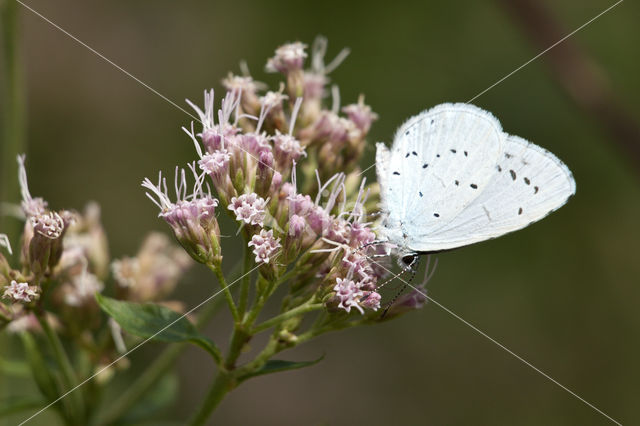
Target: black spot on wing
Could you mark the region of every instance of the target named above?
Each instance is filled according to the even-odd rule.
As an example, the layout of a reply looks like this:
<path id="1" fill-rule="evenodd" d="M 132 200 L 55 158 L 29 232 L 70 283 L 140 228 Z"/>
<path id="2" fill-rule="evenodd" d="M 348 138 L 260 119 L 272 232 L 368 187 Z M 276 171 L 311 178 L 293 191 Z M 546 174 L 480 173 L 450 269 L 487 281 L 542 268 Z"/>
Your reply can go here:
<path id="1" fill-rule="evenodd" d="M 422 165 L 422 168 L 425 169 L 428 167 L 428 163 L 426 163 Z"/>
<path id="2" fill-rule="evenodd" d="M 440 158 L 440 154 L 437 154 L 436 157 L 439 158 Z"/>
<path id="3" fill-rule="evenodd" d="M 407 158 L 411 155 L 410 154 L 408 151 L 405 156 L 405 158 Z"/>
<path id="4" fill-rule="evenodd" d="M 417 156 L 418 155 L 416 151 L 412 151 L 412 155 Z"/>
<path id="5" fill-rule="evenodd" d="M 518 215 L 521 215 L 523 211 L 522 207 L 520 207 L 518 211 Z"/>
<path id="6" fill-rule="evenodd" d="M 394 170 L 393 175 L 395 175 L 399 176 L 401 174 L 399 172 L 395 171 Z"/>
<path id="7" fill-rule="evenodd" d="M 510 176 L 511 174 L 512 180 L 514 180 L 515 181 L 517 176 L 515 171 L 511 169 L 510 172 Z"/>
<path id="8" fill-rule="evenodd" d="M 459 181 L 457 180 L 454 181 L 454 182 L 457 187 L 459 185 Z"/>
<path id="9" fill-rule="evenodd" d="M 471 186 L 470 187 L 473 189 L 477 189 L 479 187 L 475 184 L 473 183 L 469 185 Z"/>
<path id="10" fill-rule="evenodd" d="M 524 181 L 526 185 L 530 185 L 530 181 L 528 177 L 526 177 L 525 176 Z"/>
<path id="11" fill-rule="evenodd" d="M 539 187 L 538 186 L 534 186 L 534 194 L 537 194 L 539 190 Z"/>
<path id="12" fill-rule="evenodd" d="M 422 197 L 423 197 L 423 194 L 420 190 L 419 192 L 419 196 Z"/>
<path id="13" fill-rule="evenodd" d="M 457 151 L 456 149 L 450 149 L 451 152 L 455 154 Z"/>
<path id="14" fill-rule="evenodd" d="M 513 157 L 513 155 L 509 153 L 506 153 L 505 151 L 505 158 L 509 159 Z"/>
<path id="15" fill-rule="evenodd" d="M 502 172 L 502 169 L 500 165 L 497 165 L 496 167 L 498 172 Z"/>
<path id="16" fill-rule="evenodd" d="M 439 217 L 441 216 L 437 213 L 434 213 L 434 217 Z"/>
<path id="17" fill-rule="evenodd" d="M 464 156 L 467 157 L 468 156 L 468 152 L 466 151 L 464 151 Z"/>

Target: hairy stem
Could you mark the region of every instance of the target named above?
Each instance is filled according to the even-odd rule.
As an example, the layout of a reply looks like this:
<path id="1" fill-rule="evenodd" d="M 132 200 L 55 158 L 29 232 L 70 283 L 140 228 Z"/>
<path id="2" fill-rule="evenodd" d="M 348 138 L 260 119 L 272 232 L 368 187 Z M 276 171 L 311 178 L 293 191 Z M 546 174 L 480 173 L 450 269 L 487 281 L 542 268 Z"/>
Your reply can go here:
<path id="1" fill-rule="evenodd" d="M 245 247 L 243 270 L 243 276 L 241 284 L 240 295 L 238 307 L 239 314 L 242 319 L 247 309 L 249 292 L 251 279 L 251 274 L 248 273 L 253 265 L 253 262 L 249 248 Z"/>
<path id="2" fill-rule="evenodd" d="M 316 297 L 312 297 L 310 300 L 303 304 L 285 312 L 266 321 L 258 325 L 251 330 L 251 334 L 256 334 L 267 329 L 277 325 L 291 318 L 310 312 L 324 308 L 324 303 L 313 303 Z"/>
<path id="3" fill-rule="evenodd" d="M 232 315 L 234 319 L 237 323 L 240 319 L 239 315 L 238 310 L 234 301 L 227 282 L 221 269 L 219 265 L 207 264 L 208 268 L 215 274 L 219 282 L 222 289 L 223 289 L 226 300 Z"/>

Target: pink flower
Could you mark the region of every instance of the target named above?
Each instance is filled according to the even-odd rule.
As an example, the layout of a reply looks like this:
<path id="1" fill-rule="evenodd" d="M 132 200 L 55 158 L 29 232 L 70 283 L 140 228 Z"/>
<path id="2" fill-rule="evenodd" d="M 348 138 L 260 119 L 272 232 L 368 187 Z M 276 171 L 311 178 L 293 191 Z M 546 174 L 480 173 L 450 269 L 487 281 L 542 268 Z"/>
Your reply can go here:
<path id="1" fill-rule="evenodd" d="M 231 156 L 227 150 L 222 148 L 209 154 L 205 154 L 198 162 L 200 169 L 204 171 L 213 179 L 214 183 L 221 182 L 228 171 Z"/>
<path id="2" fill-rule="evenodd" d="M 269 59 L 266 66 L 267 71 L 272 72 L 280 72 L 286 75 L 288 72 L 302 69 L 303 64 L 307 54 L 305 51 L 306 45 L 300 42 L 293 42 L 295 43 L 286 44 L 276 49 L 274 57 Z"/>
<path id="3" fill-rule="evenodd" d="M 360 311 L 361 314 L 365 312 L 358 302 L 363 295 L 363 292 L 358 287 L 355 282 L 349 279 L 337 278 L 336 281 L 337 283 L 333 289 L 340 301 L 338 307 L 345 310 L 346 312 L 350 312 L 351 308 L 353 307 Z"/>
<path id="4" fill-rule="evenodd" d="M 376 311 L 380 308 L 381 296 L 378 292 L 369 292 L 365 293 L 360 303 L 364 308 Z"/>
<path id="5" fill-rule="evenodd" d="M 295 214 L 290 217 L 289 222 L 289 235 L 295 238 L 301 236 L 305 229 L 307 225 L 306 220 L 301 216 Z"/>
<path id="6" fill-rule="evenodd" d="M 306 154 L 299 141 L 291 135 L 285 134 L 281 134 L 277 132 L 273 139 L 274 143 L 274 156 L 279 167 L 282 168 L 287 168 L 291 167 L 293 161 L 297 161 L 302 156 Z"/>
<path id="7" fill-rule="evenodd" d="M 6 298 L 12 299 L 15 301 L 20 301 L 28 303 L 35 299 L 39 296 L 37 287 L 33 286 L 29 286 L 29 284 L 25 282 L 18 282 L 12 279 L 11 284 L 5 287 L 3 297 Z"/>
<path id="8" fill-rule="evenodd" d="M 50 239 L 58 239 L 62 234 L 65 227 L 62 217 L 57 212 L 50 212 L 48 213 L 44 213 L 36 216 L 32 216 L 31 220 L 34 230 L 41 235 Z"/>
<path id="9" fill-rule="evenodd" d="M 256 257 L 255 258 L 256 263 L 262 263 L 267 264 L 279 248 L 281 247 L 279 238 L 275 239 L 273 235 L 273 230 L 266 231 L 265 229 L 262 229 L 259 234 L 253 236 L 252 239 L 248 244 L 249 247 L 253 247 L 253 252 Z"/>
<path id="10" fill-rule="evenodd" d="M 204 263 L 217 259 L 220 255 L 219 236 L 219 229 L 215 215 L 215 209 L 219 202 L 209 194 L 203 192 L 202 185 L 204 174 L 198 175 L 195 170 L 195 163 L 190 166 L 196 180 L 192 193 L 187 194 L 187 183 L 184 169 L 180 170 L 176 169 L 176 175 L 175 184 L 177 200 L 174 204 L 169 198 L 166 181 L 159 174 L 159 181 L 156 186 L 146 177 L 141 186 L 151 191 L 155 198 L 150 193 L 146 194 L 161 210 L 159 214 L 172 228 L 177 238 L 183 246 L 195 260 Z"/>
<path id="11" fill-rule="evenodd" d="M 262 226 L 266 213 L 266 201 L 253 192 L 249 194 L 243 194 L 238 197 L 233 197 L 228 207 L 228 209 L 234 212 L 236 216 L 236 220 L 243 221 L 248 224 Z"/>
<path id="12" fill-rule="evenodd" d="M 378 115 L 371 110 L 370 106 L 364 104 L 364 97 L 360 96 L 358 103 L 345 106 L 342 110 L 356 126 L 359 130 L 360 129 L 365 135 L 369 130 L 373 121 L 377 120 Z"/>

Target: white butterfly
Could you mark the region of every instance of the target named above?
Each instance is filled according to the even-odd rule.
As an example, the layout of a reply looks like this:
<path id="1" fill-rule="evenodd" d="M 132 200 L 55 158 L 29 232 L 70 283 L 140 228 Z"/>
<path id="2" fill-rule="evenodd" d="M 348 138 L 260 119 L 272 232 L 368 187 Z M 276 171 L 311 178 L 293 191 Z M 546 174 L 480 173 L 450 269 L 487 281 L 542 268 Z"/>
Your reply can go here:
<path id="1" fill-rule="evenodd" d="M 500 123 L 491 113 L 469 104 L 441 104 L 408 120 L 396 133 L 391 151 L 382 143 L 377 144 L 376 164 L 384 218 L 381 230 L 382 238 L 397 246 L 399 253 L 407 264 L 414 261 L 416 255 L 451 249 L 498 237 L 527 226 L 561 207 L 575 192 L 575 182 L 568 167 L 550 152 L 521 138 L 503 132 Z"/>

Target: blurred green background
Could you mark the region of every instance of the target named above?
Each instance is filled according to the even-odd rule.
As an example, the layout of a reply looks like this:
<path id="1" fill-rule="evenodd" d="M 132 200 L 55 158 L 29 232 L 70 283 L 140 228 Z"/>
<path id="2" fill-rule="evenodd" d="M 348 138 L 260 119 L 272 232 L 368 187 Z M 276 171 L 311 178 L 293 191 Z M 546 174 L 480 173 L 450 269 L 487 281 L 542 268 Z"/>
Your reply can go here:
<path id="1" fill-rule="evenodd" d="M 589 115 L 570 98 L 541 57 L 473 102 L 497 115 L 508 132 L 522 136 L 554 152 L 572 168 L 577 184 L 577 194 L 566 206 L 539 223 L 503 238 L 439 255 L 439 269 L 427 289 L 434 298 L 622 423 L 640 424 L 640 255 L 640 171 L 593 115 Z M 396 127 L 408 117 L 440 102 L 465 102 L 540 52 L 500 2 L 467 0 L 386 2 L 354 1 L 291 2 L 281 1 L 103 1 L 95 2 L 28 0 L 28 4 L 181 106 L 185 97 L 201 103 L 204 88 L 220 88 L 220 80 L 244 58 L 256 79 L 273 83 L 276 77 L 263 74 L 264 63 L 278 45 L 295 39 L 310 43 L 317 34 L 328 36 L 330 59 L 345 45 L 353 52 L 331 77 L 340 86 L 343 105 L 355 101 L 361 92 L 380 117 L 371 131 L 363 168 L 374 162 L 373 141 L 390 141 Z M 422 310 L 386 324 L 327 335 L 287 355 L 291 359 L 311 359 L 325 353 L 325 360 L 312 368 L 254 379 L 231 393 L 214 416 L 215 424 L 333 425 L 363 424 L 508 425 L 572 424 L 608 424 L 605 418 L 432 303 Z M 191 141 L 179 130 L 190 118 L 28 11 L 20 9 L 21 41 L 27 97 L 27 163 L 31 193 L 45 197 L 54 208 L 81 208 L 89 199 L 100 202 L 113 257 L 135 253 L 143 236 L 153 228 L 168 232 L 140 187 L 141 179 L 196 159 Z M 600 73 L 630 117 L 640 118 L 639 4 L 628 0 L 571 38 L 598 66 Z M 206 356 L 193 349 L 180 358 L 180 401 L 165 412 L 164 420 L 184 420 L 197 406 L 213 372 Z M 568 34 L 612 3 L 596 0 L 544 2 Z M 177 290 L 177 296 L 193 305 L 214 291 L 208 273 L 197 267 Z M 226 339 L 227 322 L 224 317 L 208 331 L 215 340 Z M 160 344 L 150 344 L 132 357 L 134 361 L 159 353 Z M 228 238 L 225 248 L 228 260 L 239 250 L 239 244 Z M 31 424 L 48 424 L 53 417 L 44 415 Z M 5 377 L 1 386 L 16 389 Z"/>

